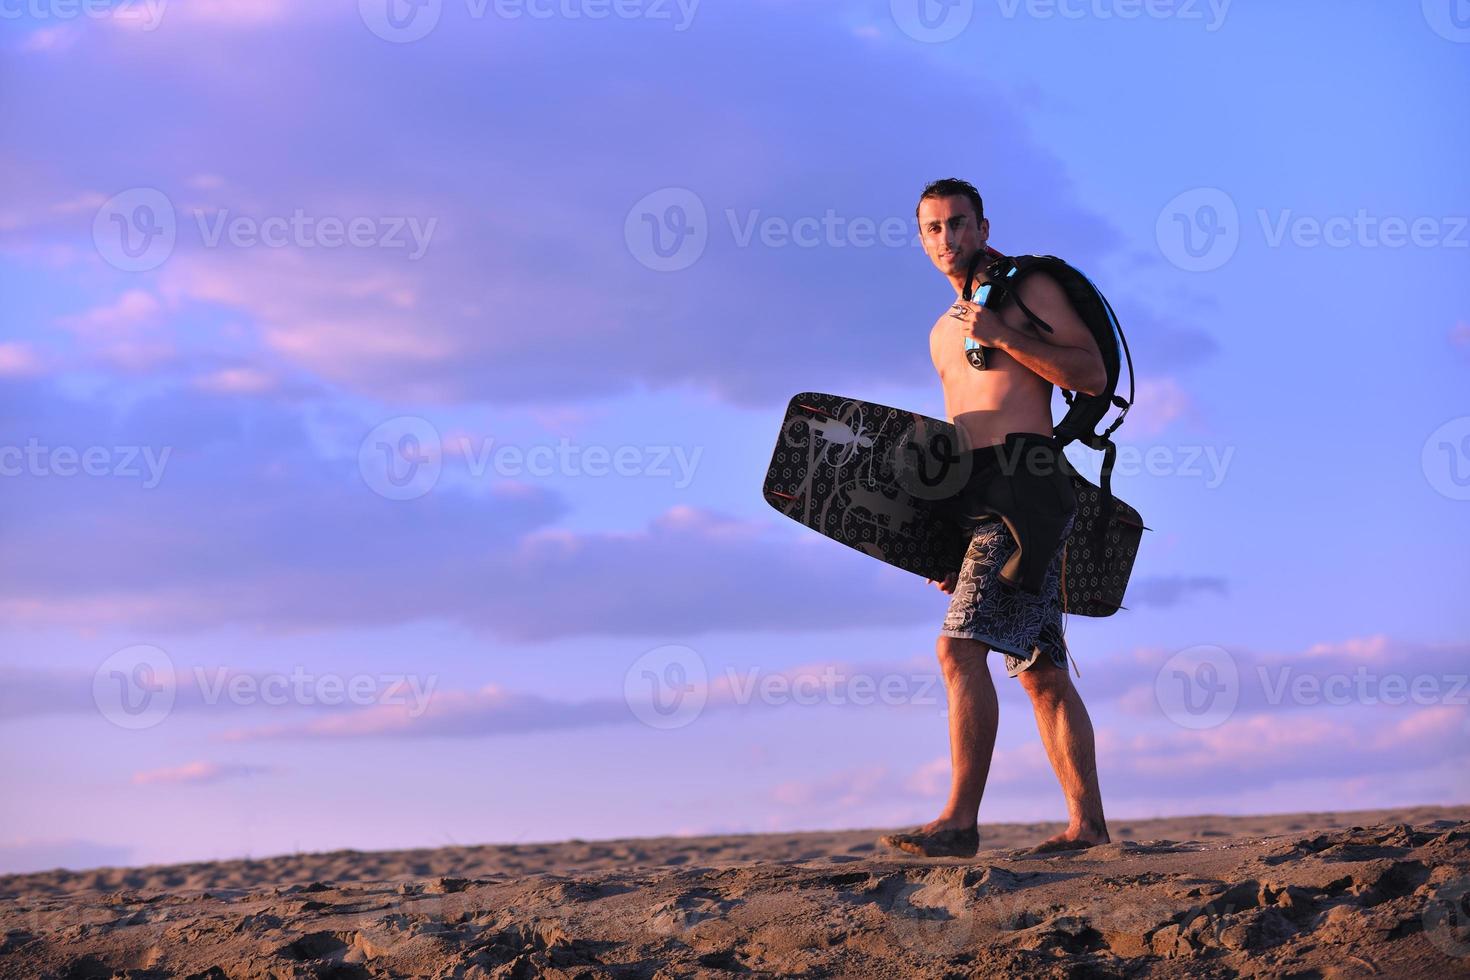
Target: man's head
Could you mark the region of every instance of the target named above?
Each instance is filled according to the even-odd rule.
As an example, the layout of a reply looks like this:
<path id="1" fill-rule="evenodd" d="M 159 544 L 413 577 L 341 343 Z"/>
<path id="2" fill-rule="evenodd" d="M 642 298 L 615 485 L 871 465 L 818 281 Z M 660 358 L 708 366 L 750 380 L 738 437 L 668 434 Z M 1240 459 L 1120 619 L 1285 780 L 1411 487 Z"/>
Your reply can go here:
<path id="1" fill-rule="evenodd" d="M 989 231 L 988 221 L 984 217 L 983 200 L 974 185 L 957 178 L 945 178 L 929 184 L 921 195 L 916 211 L 922 243 L 926 252 L 939 270 L 951 279 L 962 278 L 974 253 L 985 246 Z"/>

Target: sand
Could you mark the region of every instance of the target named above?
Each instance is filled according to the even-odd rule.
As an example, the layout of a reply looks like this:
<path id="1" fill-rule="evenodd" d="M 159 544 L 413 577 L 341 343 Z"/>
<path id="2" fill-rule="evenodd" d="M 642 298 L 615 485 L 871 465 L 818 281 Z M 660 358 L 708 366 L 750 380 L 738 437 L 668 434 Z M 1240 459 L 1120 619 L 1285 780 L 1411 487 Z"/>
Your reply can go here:
<path id="1" fill-rule="evenodd" d="M 1211 816 L 1111 822 L 1114 843 L 1082 852 L 1030 857 L 1022 850 L 1060 828 L 1053 825 L 983 825 L 981 851 L 975 858 L 930 860 L 884 853 L 873 842 L 886 830 L 614 840 L 376 852 L 342 851 L 251 860 L 0 876 L 0 976 L 85 978 L 488 977 L 612 977 L 755 976 L 927 978 L 985 976 L 1099 977 L 1120 976 L 1470 977 L 1470 806 L 1246 817 Z"/>

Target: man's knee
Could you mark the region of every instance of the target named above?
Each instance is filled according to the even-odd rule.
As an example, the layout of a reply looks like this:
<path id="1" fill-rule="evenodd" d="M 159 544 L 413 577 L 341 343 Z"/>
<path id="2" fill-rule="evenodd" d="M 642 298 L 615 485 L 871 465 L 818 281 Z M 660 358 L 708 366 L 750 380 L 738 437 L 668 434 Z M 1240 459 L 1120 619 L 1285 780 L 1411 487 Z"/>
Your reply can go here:
<path id="1" fill-rule="evenodd" d="M 945 674 L 988 669 L 986 659 L 990 647 L 982 641 L 968 638 L 940 635 L 937 644 L 937 656 L 942 669 Z"/>
<path id="2" fill-rule="evenodd" d="M 1059 667 L 1043 655 L 1029 668 L 1016 675 L 1023 687 L 1034 700 L 1049 702 L 1059 702 L 1066 696 L 1071 686 L 1070 676 L 1065 668 Z"/>

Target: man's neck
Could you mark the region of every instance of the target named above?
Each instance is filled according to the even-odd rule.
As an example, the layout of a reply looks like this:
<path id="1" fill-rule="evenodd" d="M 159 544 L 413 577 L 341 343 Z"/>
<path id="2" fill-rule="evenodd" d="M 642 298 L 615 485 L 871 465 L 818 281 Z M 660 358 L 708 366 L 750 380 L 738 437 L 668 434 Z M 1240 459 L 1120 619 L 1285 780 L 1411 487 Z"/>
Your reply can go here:
<path id="1" fill-rule="evenodd" d="M 979 288 L 989 282 L 988 271 L 990 263 L 984 246 L 981 246 L 982 257 L 975 271 L 974 284 L 975 289 L 978 293 Z M 966 283 L 966 277 L 963 272 L 956 276 L 949 277 L 952 284 L 956 291 L 957 296 L 962 296 Z M 970 261 L 974 258 L 972 254 Z"/>

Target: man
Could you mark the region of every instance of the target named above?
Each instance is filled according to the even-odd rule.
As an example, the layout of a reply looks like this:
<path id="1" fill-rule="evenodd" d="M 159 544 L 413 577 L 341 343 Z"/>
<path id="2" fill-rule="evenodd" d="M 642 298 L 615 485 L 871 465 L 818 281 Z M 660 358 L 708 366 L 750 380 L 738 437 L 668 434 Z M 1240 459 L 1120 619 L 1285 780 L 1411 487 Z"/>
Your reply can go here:
<path id="1" fill-rule="evenodd" d="M 1052 507 L 1053 533 L 1021 544 L 1057 543 L 1038 595 L 1003 580 L 1002 568 L 1019 546 L 1006 521 L 992 517 L 975 523 L 961 570 L 936 586 L 953 595 L 937 646 L 948 698 L 952 775 L 950 797 L 938 818 L 911 833 L 885 836 L 881 844 L 921 856 L 972 856 L 978 850 L 978 814 L 996 737 L 999 707 L 986 656 L 993 649 L 1004 654 L 1007 675 L 1018 679 L 1030 697 L 1044 747 L 1065 795 L 1070 816 L 1066 830 L 1033 848 L 1033 853 L 1078 849 L 1109 842 L 1097 781 L 1093 732 L 1088 714 L 1068 675 L 1059 584 L 1062 546 L 1077 505 L 1065 476 L 1061 483 L 1018 483 L 1014 496 L 1027 506 Z M 930 329 L 930 354 L 943 386 L 946 412 L 973 453 L 981 480 L 1015 479 L 1015 468 L 988 466 L 1012 433 L 1034 433 L 1037 440 L 1052 436 L 1052 385 L 1096 395 L 1106 386 L 1106 371 L 1095 340 L 1054 279 L 1038 271 L 1024 280 L 1018 290 L 1023 305 L 1053 329 L 1050 333 L 1037 330 L 1012 297 L 997 312 L 959 298 Z M 989 227 L 979 192 L 966 181 L 951 178 L 934 182 L 924 189 L 916 211 L 925 252 L 960 295 L 973 257 L 987 246 Z M 976 292 L 985 281 L 983 260 L 977 273 Z M 967 347 L 983 347 L 983 357 L 967 354 Z"/>

